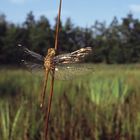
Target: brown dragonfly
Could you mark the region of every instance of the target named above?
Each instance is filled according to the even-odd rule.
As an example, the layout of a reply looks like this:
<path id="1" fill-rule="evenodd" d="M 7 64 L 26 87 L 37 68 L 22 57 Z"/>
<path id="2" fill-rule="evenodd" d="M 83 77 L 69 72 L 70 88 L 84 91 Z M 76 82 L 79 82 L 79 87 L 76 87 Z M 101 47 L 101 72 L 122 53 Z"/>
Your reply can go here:
<path id="1" fill-rule="evenodd" d="M 45 79 L 44 84 L 43 91 L 41 95 L 41 108 L 44 104 L 44 100 L 48 78 L 49 74 L 54 77 L 54 73 L 52 72 L 55 72 L 55 79 L 67 80 L 70 79 L 76 75 L 84 74 L 85 73 L 92 70 L 91 69 L 85 65 L 79 64 L 75 64 L 81 62 L 92 52 L 92 48 L 90 47 L 82 48 L 76 51 L 69 53 L 58 55 L 56 55 L 56 52 L 54 48 L 49 48 L 46 56 L 45 57 L 37 53 L 32 51 L 27 48 L 22 46 L 23 45 L 17 45 L 23 50 L 26 55 L 26 58 L 31 58 L 28 60 L 22 60 L 22 61 L 26 66 L 28 68 L 32 71 L 36 70 L 41 71 L 39 70 L 44 70 L 45 72 Z"/>

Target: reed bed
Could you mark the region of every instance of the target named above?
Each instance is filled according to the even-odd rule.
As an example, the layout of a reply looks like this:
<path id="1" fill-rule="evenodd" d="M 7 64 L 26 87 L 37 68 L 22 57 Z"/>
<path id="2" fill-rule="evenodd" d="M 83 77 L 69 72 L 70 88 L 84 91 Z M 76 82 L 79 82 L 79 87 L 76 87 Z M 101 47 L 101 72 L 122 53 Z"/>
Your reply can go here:
<path id="1" fill-rule="evenodd" d="M 119 140 L 140 140 L 140 135 L 139 133 L 140 129 L 140 103 L 139 105 L 140 95 L 139 93 L 140 89 L 140 76 L 139 65 L 119 65 L 121 66 L 113 65 L 108 66 L 104 65 L 93 65 L 93 72 L 89 74 L 77 77 L 73 80 L 65 81 L 56 80 L 55 85 L 53 101 L 52 105 L 48 136 L 49 140 Z M 42 87 L 42 77 L 32 74 L 24 70 L 18 69 L 11 69 L 1 68 L 0 73 L 1 74 L 0 81 L 0 139 L 5 140 L 41 140 L 43 136 L 43 125 L 44 116 L 43 112 L 39 109 L 39 95 L 41 91 Z M 47 103 L 47 96 L 46 101 Z"/>

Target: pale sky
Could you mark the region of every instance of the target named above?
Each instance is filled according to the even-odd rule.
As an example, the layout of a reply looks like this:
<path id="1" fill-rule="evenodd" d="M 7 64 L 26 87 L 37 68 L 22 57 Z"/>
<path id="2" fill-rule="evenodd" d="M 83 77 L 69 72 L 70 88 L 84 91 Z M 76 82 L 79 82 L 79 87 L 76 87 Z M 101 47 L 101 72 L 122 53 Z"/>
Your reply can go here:
<path id="1" fill-rule="evenodd" d="M 117 17 L 121 22 L 121 18 L 126 16 L 129 12 L 133 13 L 134 17 L 140 19 L 140 0 L 63 0 L 62 7 L 62 13 L 61 18 L 63 22 L 69 17 L 71 18 L 74 24 L 80 26 L 84 27 L 93 25 L 96 19 L 97 20 L 101 21 L 106 21 L 107 23 L 111 22 L 114 16 L 118 16 Z M 58 9 L 59 1 L 60 0 L 0 0 L 0 13 L 4 13 L 5 14 L 7 18 L 5 18 L 9 21 L 16 23 L 20 23 L 24 22 L 27 14 L 32 10 L 37 20 L 40 15 L 45 15 L 50 21 L 51 24 L 54 24 L 54 18 L 56 17 Z"/>

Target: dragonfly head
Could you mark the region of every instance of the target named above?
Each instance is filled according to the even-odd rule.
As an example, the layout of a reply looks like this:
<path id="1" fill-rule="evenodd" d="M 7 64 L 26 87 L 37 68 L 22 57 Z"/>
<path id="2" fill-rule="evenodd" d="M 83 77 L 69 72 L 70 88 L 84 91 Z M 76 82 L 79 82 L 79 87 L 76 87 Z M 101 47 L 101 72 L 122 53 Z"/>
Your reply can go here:
<path id="1" fill-rule="evenodd" d="M 55 49 L 53 48 L 49 48 L 48 51 L 48 55 L 52 57 L 55 56 L 56 52 L 55 54 Z"/>

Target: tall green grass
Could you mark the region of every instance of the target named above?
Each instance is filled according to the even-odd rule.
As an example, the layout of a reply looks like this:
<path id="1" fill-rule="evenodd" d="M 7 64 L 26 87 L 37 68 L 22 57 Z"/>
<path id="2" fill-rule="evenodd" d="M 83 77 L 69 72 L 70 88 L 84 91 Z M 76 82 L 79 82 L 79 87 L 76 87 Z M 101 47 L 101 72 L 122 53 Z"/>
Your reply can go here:
<path id="1" fill-rule="evenodd" d="M 140 103 L 139 105 L 140 95 L 139 93 L 140 89 L 140 76 L 139 65 L 118 66 L 114 65 L 109 66 L 103 65 L 97 65 L 93 67 L 93 73 L 79 77 L 69 81 L 62 81 L 56 80 L 55 85 L 49 128 L 48 138 L 51 140 L 121 140 L 140 140 L 140 135 L 139 133 L 140 129 Z M 5 69 L 1 69 L 0 74 L 1 74 L 0 81 L 0 139 L 5 140 L 39 140 L 43 139 L 44 114 L 39 107 L 39 94 L 42 88 L 42 78 L 30 73 L 23 70 Z M 47 88 L 46 105 L 49 91 Z"/>

